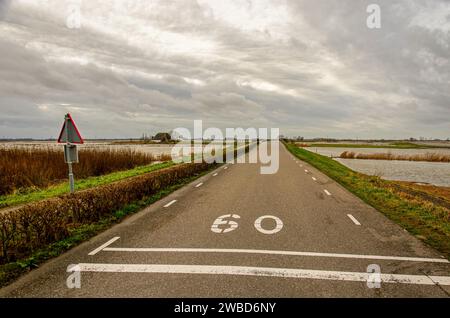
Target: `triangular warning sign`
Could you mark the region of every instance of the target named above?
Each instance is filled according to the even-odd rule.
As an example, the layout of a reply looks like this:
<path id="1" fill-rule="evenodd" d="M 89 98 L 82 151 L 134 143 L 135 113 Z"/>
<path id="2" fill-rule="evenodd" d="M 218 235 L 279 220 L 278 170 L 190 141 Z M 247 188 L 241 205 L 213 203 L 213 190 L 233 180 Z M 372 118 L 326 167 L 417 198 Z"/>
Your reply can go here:
<path id="1" fill-rule="evenodd" d="M 79 132 L 70 114 L 65 115 L 65 121 L 62 128 L 58 139 L 58 143 L 67 143 L 77 144 L 81 144 L 85 143 Z M 67 128 L 66 126 L 67 123 Z"/>

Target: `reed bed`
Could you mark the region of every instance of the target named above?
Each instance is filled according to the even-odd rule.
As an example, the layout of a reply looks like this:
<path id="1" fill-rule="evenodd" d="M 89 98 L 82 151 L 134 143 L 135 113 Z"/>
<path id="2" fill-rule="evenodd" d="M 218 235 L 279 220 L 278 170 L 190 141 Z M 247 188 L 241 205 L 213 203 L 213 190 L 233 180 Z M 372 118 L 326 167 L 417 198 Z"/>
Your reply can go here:
<path id="1" fill-rule="evenodd" d="M 31 148 L 13 147 L 11 148 L 0 149 L 0 195 L 6 195 L 29 188 L 42 188 L 63 180 L 67 178 L 68 170 L 67 164 L 64 161 L 64 155 L 62 149 L 57 149 L 49 147 L 45 148 Z M 138 166 L 149 164 L 156 161 L 165 161 L 170 160 L 170 156 L 165 155 L 155 156 L 130 149 L 80 149 L 79 158 L 80 162 L 73 165 L 76 178 L 84 178 L 106 174 L 117 171 L 132 169 Z"/>
<path id="2" fill-rule="evenodd" d="M 361 159 L 384 160 L 393 160 L 414 161 L 437 162 L 450 162 L 450 155 L 441 154 L 437 153 L 427 153 L 423 154 L 409 155 L 403 154 L 403 155 L 388 153 L 375 153 L 371 154 L 357 153 L 349 151 L 345 151 L 338 157 L 345 159 Z"/>

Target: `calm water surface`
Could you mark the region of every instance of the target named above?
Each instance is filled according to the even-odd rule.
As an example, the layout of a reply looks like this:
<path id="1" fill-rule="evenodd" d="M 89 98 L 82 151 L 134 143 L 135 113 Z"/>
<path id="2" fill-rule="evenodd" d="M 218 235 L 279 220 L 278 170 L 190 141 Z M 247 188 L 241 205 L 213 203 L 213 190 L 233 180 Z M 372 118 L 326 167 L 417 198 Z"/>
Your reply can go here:
<path id="1" fill-rule="evenodd" d="M 450 163 L 422 162 L 387 160 L 372 160 L 346 159 L 336 158 L 336 160 L 353 170 L 370 175 L 376 175 L 388 180 L 408 181 L 422 183 L 427 183 L 439 186 L 446 186 L 450 187 Z M 352 151 L 356 153 L 385 153 L 390 152 L 394 154 L 409 154 L 411 155 L 429 153 L 435 153 L 450 154 L 450 149 L 399 149 L 369 148 L 319 148 L 304 148 L 310 151 L 319 153 L 323 155 L 336 157 L 345 151 Z"/>

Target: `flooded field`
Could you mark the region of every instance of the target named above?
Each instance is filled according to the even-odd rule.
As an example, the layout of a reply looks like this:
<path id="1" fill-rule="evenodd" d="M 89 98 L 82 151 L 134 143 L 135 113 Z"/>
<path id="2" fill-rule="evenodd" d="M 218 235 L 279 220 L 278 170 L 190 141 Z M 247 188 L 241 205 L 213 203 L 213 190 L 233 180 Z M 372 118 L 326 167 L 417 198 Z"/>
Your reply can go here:
<path id="1" fill-rule="evenodd" d="M 79 145 L 79 149 L 114 149 L 119 150 L 126 149 L 130 149 L 138 151 L 155 155 L 167 154 L 170 155 L 173 145 L 162 144 L 160 145 L 155 144 L 143 145 L 128 145 L 124 144 L 117 145 L 105 142 L 88 142 L 82 145 Z M 0 147 L 6 148 L 10 148 L 15 147 L 36 149 L 49 147 L 51 148 L 62 149 L 64 145 L 53 142 L 17 142 L 13 143 L 0 143 Z"/>
<path id="2" fill-rule="evenodd" d="M 370 160 L 344 159 L 336 158 L 336 160 L 355 171 L 361 172 L 370 175 L 377 175 L 384 179 L 392 180 L 418 182 L 419 183 L 427 183 L 439 186 L 445 186 L 450 187 L 450 163 L 420 162 L 405 161 L 389 160 Z"/>
<path id="3" fill-rule="evenodd" d="M 381 148 L 357 148 L 345 147 L 347 148 L 339 147 L 334 148 L 332 147 L 306 147 L 304 149 L 321 154 L 326 156 L 333 157 L 339 157 L 344 151 L 348 151 L 358 153 L 368 154 L 385 153 L 389 153 L 401 155 L 416 155 L 430 153 L 436 153 L 450 155 L 450 148 L 438 148 L 416 149 L 403 149 Z"/>
<path id="4" fill-rule="evenodd" d="M 106 149 L 115 150 L 132 150 L 154 155 L 154 156 L 167 155 L 171 155 L 171 152 L 174 145 L 170 144 L 115 144 L 108 142 L 86 142 L 85 144 L 79 145 L 79 149 L 98 149 L 102 150 Z M 63 144 L 58 144 L 54 142 L 8 142 L 0 143 L 0 148 L 15 148 L 19 147 L 22 148 L 35 149 L 48 148 L 63 149 Z M 201 154 L 204 146 L 196 146 L 191 148 L 191 151 L 196 154 Z M 237 147 L 242 147 L 245 143 L 239 142 Z M 176 155 L 175 158 L 179 158 Z"/>
<path id="5" fill-rule="evenodd" d="M 370 175 L 376 175 L 388 180 L 408 181 L 420 183 L 427 183 L 439 186 L 445 186 L 450 187 L 450 163 L 428 162 L 399 161 L 395 160 L 370 160 L 348 159 L 334 158 L 338 161 L 353 170 Z M 378 153 L 386 153 L 412 155 L 430 153 L 450 154 L 450 149 L 395 149 L 373 148 L 330 148 L 312 147 L 304 149 L 330 157 L 338 157 L 343 151 L 352 151 L 358 153 L 365 153 L 369 154 Z"/>

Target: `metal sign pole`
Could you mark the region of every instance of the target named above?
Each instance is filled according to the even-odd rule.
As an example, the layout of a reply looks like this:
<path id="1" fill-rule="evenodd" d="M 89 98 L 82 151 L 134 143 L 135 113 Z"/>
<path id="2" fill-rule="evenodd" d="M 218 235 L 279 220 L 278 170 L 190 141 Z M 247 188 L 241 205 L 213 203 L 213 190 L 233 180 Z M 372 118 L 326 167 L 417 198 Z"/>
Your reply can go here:
<path id="1" fill-rule="evenodd" d="M 69 159 L 68 162 L 69 173 L 69 177 L 70 193 L 74 193 L 74 180 L 73 169 L 71 159 Z M 67 140 L 67 147 L 70 148 L 69 133 L 69 128 L 68 130 L 69 122 L 69 117 L 67 114 L 65 117 L 65 125 Z"/>
<path id="2" fill-rule="evenodd" d="M 72 169 L 72 163 L 70 162 L 68 163 L 69 171 L 69 179 L 70 189 L 70 193 L 74 193 L 74 177 Z"/>
<path id="3" fill-rule="evenodd" d="M 69 176 L 70 194 L 75 192 L 74 178 L 73 169 L 73 163 L 78 163 L 79 161 L 78 157 L 77 144 L 83 144 L 84 141 L 79 132 L 70 114 L 68 112 L 64 118 L 64 123 L 58 138 L 58 143 L 64 143 L 64 157 L 65 161 L 68 165 Z"/>

